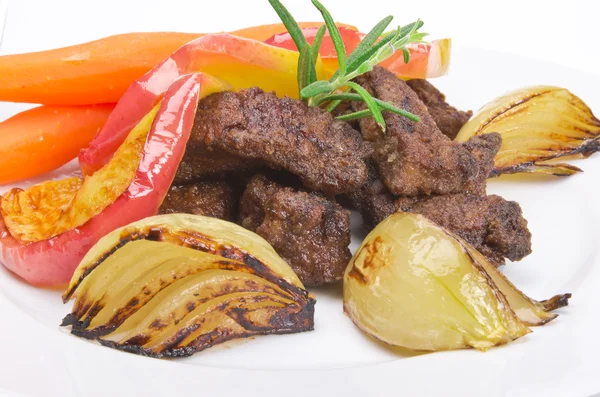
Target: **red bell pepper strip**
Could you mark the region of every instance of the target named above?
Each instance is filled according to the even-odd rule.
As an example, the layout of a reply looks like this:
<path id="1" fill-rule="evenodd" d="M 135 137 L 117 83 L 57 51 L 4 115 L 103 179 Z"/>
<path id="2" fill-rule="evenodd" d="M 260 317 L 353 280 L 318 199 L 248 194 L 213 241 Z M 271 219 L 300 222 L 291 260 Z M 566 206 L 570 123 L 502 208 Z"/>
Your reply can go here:
<path id="1" fill-rule="evenodd" d="M 156 103 L 175 78 L 183 74 L 201 71 L 226 81 L 235 89 L 258 86 L 268 91 L 273 90 L 280 95 L 297 95 L 297 81 L 296 74 L 298 53 L 268 45 L 261 42 L 225 34 L 205 35 L 190 42 L 179 49 L 132 85 L 120 100 L 104 127 L 88 147 L 81 152 L 79 159 L 81 167 L 86 175 L 90 175 L 108 162 L 112 155 L 124 140 L 127 134 Z M 228 88 L 222 84 L 214 84 L 214 92 L 226 90 Z"/>
<path id="2" fill-rule="evenodd" d="M 205 76 L 201 74 L 189 74 L 178 79 L 168 89 L 147 138 L 143 156 L 136 171 L 136 176 L 126 192 L 99 214 L 81 226 L 68 231 L 50 239 L 31 243 L 24 243 L 11 236 L 4 223 L 0 219 L 0 260 L 7 268 L 21 277 L 31 284 L 38 286 L 53 286 L 68 283 L 80 261 L 90 248 L 101 238 L 115 229 L 130 223 L 155 214 L 168 190 L 185 150 L 186 145 L 193 123 L 202 86 Z"/>
<path id="3" fill-rule="evenodd" d="M 347 54 L 351 53 L 358 45 L 365 35 L 354 29 L 350 29 L 343 27 L 338 27 L 345 49 Z M 284 48 L 297 51 L 297 47 L 290 34 L 287 31 L 274 35 L 265 41 L 266 44 L 272 45 L 280 48 Z M 328 31 L 326 32 L 319 51 L 322 58 L 333 58 L 337 59 L 337 54 L 334 46 Z M 301 29 L 308 43 L 312 45 L 319 28 L 320 27 L 309 27 Z"/>
<path id="4" fill-rule="evenodd" d="M 419 43 L 412 43 L 407 46 L 411 56 L 408 64 L 404 63 L 403 55 L 400 51 L 384 61 L 379 65 L 391 71 L 400 77 L 405 79 L 418 78 L 422 79 L 442 76 L 447 73 L 450 61 L 451 39 L 442 39 L 433 41 L 427 44 Z M 327 31 L 323 40 L 319 54 L 323 60 L 326 77 L 331 75 L 338 69 L 337 55 L 331 39 Z M 366 35 L 357 31 L 343 27 L 338 27 L 347 53 L 351 53 L 358 45 Z M 297 47 L 288 32 L 277 34 L 265 41 L 266 44 L 297 51 Z M 308 42 L 312 44 L 318 30 L 317 26 L 303 29 L 302 30 Z"/>
<path id="5" fill-rule="evenodd" d="M 434 40 L 428 43 L 412 43 L 407 46 L 410 53 L 410 61 L 406 64 L 403 59 L 401 53 L 396 54 L 380 63 L 381 66 L 391 71 L 403 79 L 421 79 L 441 77 L 448 73 L 451 57 L 451 39 L 445 37 L 444 39 Z"/>

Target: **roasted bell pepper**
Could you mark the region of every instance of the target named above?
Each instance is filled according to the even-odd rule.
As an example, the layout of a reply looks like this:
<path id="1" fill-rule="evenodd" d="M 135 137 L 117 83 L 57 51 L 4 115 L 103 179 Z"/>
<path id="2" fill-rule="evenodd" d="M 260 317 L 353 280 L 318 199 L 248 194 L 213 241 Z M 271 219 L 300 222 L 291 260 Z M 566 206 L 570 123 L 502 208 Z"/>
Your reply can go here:
<path id="1" fill-rule="evenodd" d="M 100 213 L 82 225 L 46 240 L 26 243 L 12 236 L 4 222 L 0 222 L 0 260 L 6 267 L 32 284 L 38 286 L 49 286 L 65 284 L 69 281 L 75 268 L 88 250 L 101 238 L 112 230 L 156 213 L 173 179 L 184 152 L 193 122 L 199 98 L 203 95 L 202 85 L 207 76 L 200 74 L 183 75 L 171 85 L 165 94 L 147 137 L 144 147 L 143 155 L 137 167 L 133 181 L 124 193 Z"/>
<path id="2" fill-rule="evenodd" d="M 448 71 L 450 61 L 451 39 L 432 40 L 429 44 L 409 44 L 407 47 L 411 55 L 409 63 L 405 65 L 402 53 L 398 52 L 380 64 L 400 77 L 405 79 L 420 78 L 431 78 L 445 75 Z M 320 49 L 320 55 L 323 61 L 325 76 L 330 77 L 338 68 L 337 55 L 330 36 L 326 33 Z M 352 52 L 364 37 L 364 34 L 352 29 L 341 27 L 339 29 L 347 53 Z M 297 51 L 297 47 L 288 32 L 273 35 L 265 41 L 266 44 Z M 318 27 L 309 27 L 302 30 L 308 42 L 313 43 Z"/>
<path id="3" fill-rule="evenodd" d="M 113 156 L 108 164 L 93 175 L 82 179 L 77 177 L 41 183 L 24 190 L 15 188 L 3 195 L 0 200 L 0 211 L 4 223 L 12 236 L 24 242 L 32 242 L 45 240 L 82 225 L 102 211 L 124 193 L 135 177 L 135 172 L 143 155 L 146 140 L 159 107 L 158 104 L 128 135 L 126 139 Z"/>
<path id="4" fill-rule="evenodd" d="M 200 71 L 220 78 L 230 83 L 232 89 L 237 89 L 258 86 L 267 91 L 274 91 L 279 95 L 298 96 L 297 73 L 298 52 L 272 46 L 256 41 L 226 34 L 207 35 L 186 44 L 132 85 L 123 96 L 101 132 L 79 156 L 80 165 L 85 174 L 90 175 L 106 164 L 115 151 L 124 140 L 127 134 L 155 104 L 174 79 L 183 74 Z M 213 91 L 223 91 L 225 87 L 216 84 Z M 317 63 L 318 74 L 321 74 L 321 63 Z"/>
<path id="5" fill-rule="evenodd" d="M 103 126 L 112 111 L 114 104 L 106 105 L 76 106 L 42 106 L 24 111 L 0 123 L 0 185 L 36 176 L 55 169 L 76 157 L 82 148 L 86 147 Z"/>
<path id="6" fill-rule="evenodd" d="M 384 61 L 380 65 L 404 79 L 420 79 L 440 77 L 448 74 L 451 56 L 451 38 L 443 38 L 445 39 L 434 40 L 428 43 L 412 43 L 407 46 L 410 53 L 410 60 L 406 65 L 400 52 L 396 54 Z"/>
<path id="7" fill-rule="evenodd" d="M 121 34 L 86 43 L 52 50 L 30 53 L 0 56 L 0 101 L 23 102 L 62 105 L 79 105 L 117 102 L 131 84 L 183 45 L 204 35 L 201 33 L 155 32 Z M 231 35 L 263 41 L 275 34 L 286 30 L 282 24 L 272 24 L 251 27 L 231 32 Z M 320 26 L 320 22 L 301 22 L 300 27 Z M 348 25 L 338 24 L 349 29 L 356 29 Z"/>

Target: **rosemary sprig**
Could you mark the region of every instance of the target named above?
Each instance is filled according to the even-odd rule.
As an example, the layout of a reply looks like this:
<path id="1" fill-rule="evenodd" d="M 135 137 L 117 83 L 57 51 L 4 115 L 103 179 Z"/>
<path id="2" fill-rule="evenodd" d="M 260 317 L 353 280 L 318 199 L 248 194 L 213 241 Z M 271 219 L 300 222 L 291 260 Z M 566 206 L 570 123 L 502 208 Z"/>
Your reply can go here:
<path id="1" fill-rule="evenodd" d="M 388 102 L 382 101 L 376 98 L 373 98 L 376 103 L 382 110 L 386 110 L 400 115 L 417 122 L 421 120 L 419 117 L 403 109 L 394 106 Z M 325 102 L 333 103 L 334 102 L 347 100 L 354 101 L 361 101 L 362 99 L 361 95 L 350 93 L 344 93 L 342 94 L 335 94 L 325 97 L 322 103 Z"/>
<path id="2" fill-rule="evenodd" d="M 404 63 L 410 62 L 410 53 L 407 48 L 408 44 L 422 42 L 427 33 L 418 32 L 424 23 L 418 20 L 403 27 L 399 26 L 390 32 L 384 33 L 394 17 L 388 16 L 381 20 L 363 39 L 351 54 L 347 55 L 341 35 L 331 15 L 319 0 L 310 0 L 322 15 L 325 23 L 318 31 L 312 46 L 307 41 L 297 23 L 287 9 L 277 0 L 269 0 L 293 39 L 300 52 L 298 64 L 298 84 L 301 98 L 307 102 L 309 106 L 325 106 L 325 110 L 331 112 L 344 100 L 362 101 L 368 106 L 366 110 L 339 116 L 338 119 L 351 120 L 371 115 L 384 133 L 386 128 L 382 111 L 389 111 L 403 116 L 413 121 L 420 121 L 419 117 L 390 103 L 373 98 L 366 90 L 351 80 L 372 70 L 378 64 L 391 56 L 397 51 L 402 51 Z M 315 66 L 320 48 L 325 32 L 325 26 L 329 33 L 338 57 L 339 68 L 329 81 L 317 79 Z"/>
<path id="3" fill-rule="evenodd" d="M 382 131 L 385 131 L 385 122 L 382 114 L 381 109 L 372 96 L 362 87 L 358 84 L 351 81 L 348 81 L 346 85 L 351 89 L 355 91 L 362 99 L 365 103 L 370 111 L 375 121 Z"/>
<path id="4" fill-rule="evenodd" d="M 290 13 L 279 0 L 269 0 L 269 2 L 278 15 L 294 42 L 300 54 L 298 65 L 298 80 L 299 90 L 301 90 L 306 86 L 317 81 L 317 78 L 315 65 L 318 55 L 321 43 L 325 33 L 325 26 L 319 29 L 312 47 L 308 43 L 301 29 L 296 21 Z M 306 52 L 302 58 L 302 50 L 308 46 Z"/>
<path id="5" fill-rule="evenodd" d="M 326 25 L 321 25 L 315 36 L 315 38 L 311 47 L 311 54 L 313 61 L 313 65 L 317 59 L 319 55 L 320 48 L 326 31 Z"/>
<path id="6" fill-rule="evenodd" d="M 299 52 L 298 67 L 297 79 L 298 83 L 298 87 L 305 87 L 311 84 L 313 81 L 311 78 L 311 65 L 315 65 L 312 62 L 312 55 L 311 46 L 306 42 L 301 48 Z"/>
<path id="7" fill-rule="evenodd" d="M 313 5 L 319 10 L 322 15 L 328 30 L 334 46 L 337 55 L 339 67 L 340 74 L 344 74 L 346 72 L 347 62 L 347 58 L 344 44 L 339 31 L 331 15 L 321 3 L 317 0 L 312 0 Z"/>
<path id="8" fill-rule="evenodd" d="M 279 0 L 269 0 L 269 2 L 280 18 L 296 45 L 299 52 L 301 49 L 307 42 L 301 29 L 293 17 L 289 12 L 283 5 Z"/>

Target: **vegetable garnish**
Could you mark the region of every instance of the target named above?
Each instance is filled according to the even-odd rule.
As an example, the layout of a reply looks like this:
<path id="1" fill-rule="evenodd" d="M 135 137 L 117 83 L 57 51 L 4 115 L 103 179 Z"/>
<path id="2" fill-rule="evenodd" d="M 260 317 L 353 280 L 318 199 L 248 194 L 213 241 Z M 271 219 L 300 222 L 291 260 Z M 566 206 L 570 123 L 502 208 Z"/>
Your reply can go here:
<path id="1" fill-rule="evenodd" d="M 480 253 L 464 240 L 419 214 L 398 212 L 385 219 L 366 237 L 346 269 L 344 280 L 344 310 L 361 330 L 377 339 L 389 344 L 417 350 L 436 351 L 471 347 L 483 350 L 512 341 L 532 331 L 527 327 L 544 325 L 558 316 L 552 310 L 568 305 L 571 294 L 558 295 L 542 302 L 531 299 L 517 288 Z"/>
<path id="2" fill-rule="evenodd" d="M 153 357 L 179 357 L 186 356 L 231 339 L 263 334 L 285 334 L 313 330 L 315 299 L 304 287 L 294 272 L 266 241 L 256 234 L 235 224 L 214 218 L 182 214 L 170 214 L 151 217 L 116 230 L 101 239 L 82 260 L 63 296 L 63 301 L 75 300 L 72 311 L 63 321 L 63 326 L 72 325 L 72 333 L 87 338 L 96 339 L 105 346 Z"/>
<path id="3" fill-rule="evenodd" d="M 451 57 L 451 38 L 445 38 L 423 43 L 407 43 L 406 48 L 410 54 L 410 60 L 408 64 L 404 63 L 404 51 L 398 51 L 378 65 L 387 69 L 402 79 L 426 79 L 440 77 L 448 73 Z M 323 65 L 323 79 L 330 79 L 338 69 L 338 57 L 330 36 L 326 31 L 318 52 Z M 338 29 L 341 35 L 346 52 L 353 52 L 361 41 L 365 38 L 366 34 L 360 32 L 344 26 L 338 23 Z M 278 47 L 297 51 L 297 47 L 290 33 L 286 31 L 275 35 L 266 40 L 265 43 Z M 313 44 L 320 27 L 301 28 L 308 43 Z"/>
<path id="4" fill-rule="evenodd" d="M 144 146 L 155 116 L 160 106 L 156 105 L 128 135 L 125 141 L 116 152 L 109 163 L 93 175 L 82 180 L 77 190 L 67 189 L 59 197 L 60 205 L 56 201 L 55 191 L 53 187 L 57 182 L 51 181 L 33 186 L 25 190 L 14 188 L 0 198 L 0 212 L 7 228 L 12 236 L 24 242 L 32 242 L 45 240 L 80 226 L 100 213 L 126 191 L 134 179 L 141 159 L 144 153 Z"/>
<path id="5" fill-rule="evenodd" d="M 381 111 L 385 110 L 399 114 L 413 121 L 420 121 L 419 117 L 394 105 L 375 99 L 365 90 L 351 80 L 372 70 L 378 64 L 389 58 L 397 51 L 402 51 L 405 64 L 410 61 L 410 53 L 406 46 L 413 43 L 424 43 L 424 38 L 427 34 L 418 31 L 423 25 L 422 21 L 418 20 L 401 28 L 400 26 L 385 35 L 384 32 L 393 19 L 392 15 L 385 17 L 366 35 L 350 55 L 347 55 L 340 32 L 329 12 L 318 0 L 311 1 L 321 13 L 337 54 L 339 68 L 330 80 L 317 80 L 315 69 L 318 54 L 325 32 L 323 26 L 319 29 L 312 45 L 308 43 L 296 21 L 279 0 L 269 0 L 295 43 L 300 55 L 298 65 L 298 81 L 300 96 L 310 106 L 324 106 L 327 111 L 333 111 L 342 100 L 364 101 L 368 109 L 337 117 L 343 120 L 351 120 L 369 116 L 373 117 L 383 132 L 385 132 L 385 122 Z"/>
<path id="6" fill-rule="evenodd" d="M 502 135 L 502 146 L 496 157 L 491 176 L 523 172 L 564 176 L 570 175 L 583 171 L 577 167 L 564 163 L 547 163 L 546 161 L 566 156 L 577 156 L 585 158 L 600 150 L 600 120 L 594 116 L 591 110 L 581 99 L 564 88 L 552 86 L 533 86 L 512 91 L 493 100 L 481 108 L 461 129 L 455 139 L 460 142 L 466 141 L 471 137 L 491 132 L 496 132 Z"/>
<path id="7" fill-rule="evenodd" d="M 104 105 L 70 106 L 62 106 L 44 105 L 19 113 L 0 123 L 0 184 L 9 183 L 37 176 L 55 169 L 67 163 L 77 156 L 81 149 L 87 146 L 105 123 L 114 108 L 114 103 Z"/>
<path id="8" fill-rule="evenodd" d="M 21 102 L 61 105 L 85 105 L 117 102 L 134 82 L 185 44 L 206 34 L 199 33 L 161 32 L 141 32 L 116 35 L 77 45 L 39 52 L 5 55 L 0 56 L 0 101 Z M 281 24 L 271 24 L 251 27 L 230 32 L 233 36 L 260 41 L 264 41 L 276 34 L 283 32 L 286 28 Z M 298 22 L 302 28 L 319 26 L 318 22 Z M 346 29 L 356 31 L 351 25 L 338 24 Z"/>
<path id="9" fill-rule="evenodd" d="M 90 175 L 106 164 L 128 133 L 154 105 L 177 77 L 189 73 L 200 72 L 215 77 L 220 81 L 227 83 L 227 88 L 220 84 L 212 86 L 212 90 L 206 94 L 227 90 L 236 90 L 257 86 L 267 91 L 274 91 L 280 96 L 288 95 L 297 96 L 296 67 L 298 63 L 298 52 L 272 46 L 259 41 L 242 38 L 228 34 L 212 34 L 204 36 L 185 44 L 143 76 L 134 82 L 121 98 L 106 124 L 86 149 L 81 152 L 79 159 L 82 170 L 86 175 Z"/>
<path id="10" fill-rule="evenodd" d="M 188 74 L 177 79 L 166 92 L 146 139 L 142 157 L 134 171 L 135 175 L 128 189 L 99 213 L 80 226 L 72 228 L 54 237 L 38 241 L 23 241 L 9 231 L 5 214 L 0 222 L 0 263 L 32 284 L 38 286 L 51 286 L 63 284 L 70 280 L 74 270 L 88 250 L 102 237 L 119 227 L 155 214 L 168 191 L 184 153 L 193 123 L 198 101 L 205 94 L 206 86 L 211 87 L 214 79 L 202 74 Z M 52 217 L 56 218 L 55 212 L 59 212 L 58 219 L 63 206 L 69 208 L 75 194 L 81 191 L 82 182 L 78 177 L 65 180 L 46 182 L 15 194 L 23 199 L 22 204 L 24 208 L 19 208 L 19 201 L 11 201 L 16 205 L 10 205 L 5 210 L 14 211 L 12 219 L 23 224 L 13 223 L 21 232 L 31 233 L 36 222 L 44 223 Z M 97 208 L 103 193 L 91 198 L 97 201 L 89 204 Z M 26 207 L 37 203 L 39 211 L 32 211 Z"/>

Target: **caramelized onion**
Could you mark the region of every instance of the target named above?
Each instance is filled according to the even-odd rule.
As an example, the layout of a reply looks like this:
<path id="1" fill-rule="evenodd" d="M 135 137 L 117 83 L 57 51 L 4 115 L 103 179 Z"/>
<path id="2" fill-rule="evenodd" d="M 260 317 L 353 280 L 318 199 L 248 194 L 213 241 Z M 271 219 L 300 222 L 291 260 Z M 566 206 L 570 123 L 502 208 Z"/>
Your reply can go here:
<path id="1" fill-rule="evenodd" d="M 384 220 L 367 236 L 349 264 L 344 277 L 344 310 L 358 327 L 368 334 L 386 343 L 412 349 L 433 351 L 473 347 L 482 350 L 509 342 L 531 332 L 527 325 L 540 325 L 553 319 L 556 315 L 546 313 L 543 304 L 528 298 L 487 262 L 486 258 L 463 240 L 418 214 L 396 213 Z"/>
<path id="2" fill-rule="evenodd" d="M 560 176 L 570 175 L 582 170 L 574 166 L 563 163 L 558 164 L 545 162 L 565 156 L 587 157 L 600 149 L 600 121 L 593 114 L 591 110 L 580 98 L 563 88 L 551 86 L 535 86 L 515 90 L 495 99 L 484 106 L 461 128 L 456 140 L 464 142 L 473 136 L 491 132 L 501 133 L 503 141 L 502 146 L 496 157 L 492 175 L 523 172 L 548 174 Z"/>
<path id="3" fill-rule="evenodd" d="M 103 238 L 93 247 L 80 264 L 63 298 L 75 300 L 72 311 L 63 321 L 63 325 L 71 325 L 73 334 L 97 340 L 104 345 L 123 350 L 156 357 L 186 356 L 227 340 L 261 334 L 302 332 L 313 329 L 315 299 L 305 289 L 293 271 L 261 237 L 235 224 L 213 218 L 180 214 L 168 214 L 149 218 L 117 230 Z"/>

